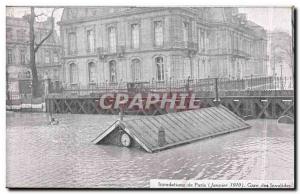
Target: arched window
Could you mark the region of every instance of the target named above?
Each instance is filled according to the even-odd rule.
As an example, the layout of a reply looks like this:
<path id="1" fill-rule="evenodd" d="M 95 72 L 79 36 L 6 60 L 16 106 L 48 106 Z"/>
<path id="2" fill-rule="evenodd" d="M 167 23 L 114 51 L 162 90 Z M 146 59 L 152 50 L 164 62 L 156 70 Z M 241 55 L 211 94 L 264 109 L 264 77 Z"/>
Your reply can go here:
<path id="1" fill-rule="evenodd" d="M 25 74 L 26 79 L 27 78 L 31 78 L 31 74 L 30 71 L 27 71 Z"/>
<path id="2" fill-rule="evenodd" d="M 113 83 L 117 82 L 117 76 L 116 65 L 116 61 L 113 60 L 109 62 L 109 70 L 110 78 L 110 82 L 114 82 Z"/>
<path id="3" fill-rule="evenodd" d="M 96 66 L 94 62 L 90 62 L 89 64 L 88 62 L 88 70 L 89 76 L 88 74 L 89 79 L 89 83 L 95 83 L 96 81 Z"/>
<path id="4" fill-rule="evenodd" d="M 70 65 L 70 83 L 73 84 L 71 83 L 76 83 L 77 81 L 77 69 L 76 64 L 72 63 Z"/>
<path id="5" fill-rule="evenodd" d="M 133 59 L 131 62 L 131 67 L 132 77 L 133 81 L 141 80 L 141 63 L 139 59 Z"/>
<path id="6" fill-rule="evenodd" d="M 155 59 L 155 63 L 157 71 L 157 80 L 159 81 L 163 81 L 165 79 L 164 72 L 165 72 L 164 65 L 163 57 L 156 57 Z"/>

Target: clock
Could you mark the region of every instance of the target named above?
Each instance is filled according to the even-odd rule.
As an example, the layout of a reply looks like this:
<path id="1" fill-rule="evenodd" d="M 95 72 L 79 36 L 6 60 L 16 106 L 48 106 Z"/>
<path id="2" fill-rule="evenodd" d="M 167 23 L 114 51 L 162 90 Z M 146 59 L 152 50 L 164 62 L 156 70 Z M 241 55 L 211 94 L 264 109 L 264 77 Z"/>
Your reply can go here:
<path id="1" fill-rule="evenodd" d="M 121 144 L 125 147 L 129 147 L 131 144 L 131 137 L 126 133 L 122 133 L 121 138 Z"/>

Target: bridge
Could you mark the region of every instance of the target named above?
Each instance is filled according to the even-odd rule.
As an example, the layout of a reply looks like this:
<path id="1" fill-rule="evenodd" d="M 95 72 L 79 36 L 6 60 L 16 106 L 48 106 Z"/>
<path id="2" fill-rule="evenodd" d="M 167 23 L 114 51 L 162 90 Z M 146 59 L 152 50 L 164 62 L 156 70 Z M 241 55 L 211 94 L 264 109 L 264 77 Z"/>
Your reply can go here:
<path id="1" fill-rule="evenodd" d="M 284 78 L 264 77 L 262 78 L 253 78 L 237 80 L 219 79 L 214 78 L 191 80 L 156 82 L 141 82 L 121 83 L 111 84 L 107 82 L 101 84 L 93 85 L 88 88 L 84 88 L 77 86 L 72 86 L 63 90 L 61 93 L 52 93 L 47 96 L 46 101 L 46 112 L 59 113 L 88 114 L 117 114 L 121 111 L 120 107 L 108 109 L 104 109 L 99 106 L 100 99 L 105 95 L 110 94 L 110 98 L 106 99 L 105 103 L 112 104 L 116 101 L 117 94 L 123 93 L 129 95 L 130 102 L 135 94 L 141 93 L 143 101 L 143 108 L 139 107 L 131 108 L 126 104 L 123 109 L 125 114 L 145 115 L 158 115 L 173 112 L 185 111 L 170 107 L 168 103 L 163 107 L 159 106 L 161 102 L 158 102 L 147 109 L 145 107 L 146 94 L 150 93 L 154 93 L 158 94 L 167 93 L 169 97 L 175 94 L 184 93 L 188 94 L 185 105 L 193 93 L 196 100 L 200 105 L 200 108 L 215 106 L 215 100 L 220 98 L 220 104 L 226 107 L 237 115 L 243 118 L 268 118 L 275 119 L 281 116 L 286 115 L 294 116 L 294 100 L 293 79 L 289 78 Z M 177 107 L 179 102 L 176 102 Z"/>

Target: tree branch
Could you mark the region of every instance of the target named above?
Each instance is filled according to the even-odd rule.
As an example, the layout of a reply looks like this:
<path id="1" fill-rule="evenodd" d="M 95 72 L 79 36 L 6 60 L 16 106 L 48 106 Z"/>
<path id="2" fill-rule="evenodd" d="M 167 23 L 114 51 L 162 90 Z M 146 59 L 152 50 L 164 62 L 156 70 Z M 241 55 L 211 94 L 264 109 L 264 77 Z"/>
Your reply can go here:
<path id="1" fill-rule="evenodd" d="M 51 36 L 54 30 L 54 18 L 53 16 L 56 9 L 57 8 L 54 8 L 51 15 L 52 22 L 51 27 L 51 29 L 47 35 L 37 44 L 36 45 L 35 49 L 34 47 L 34 52 L 36 53 L 41 45 Z"/>

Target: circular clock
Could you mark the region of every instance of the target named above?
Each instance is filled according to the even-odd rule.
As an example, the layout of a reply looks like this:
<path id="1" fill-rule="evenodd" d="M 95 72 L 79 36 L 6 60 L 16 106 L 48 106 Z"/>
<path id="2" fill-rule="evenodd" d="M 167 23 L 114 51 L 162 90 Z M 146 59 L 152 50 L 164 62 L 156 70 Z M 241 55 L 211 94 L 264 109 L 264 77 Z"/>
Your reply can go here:
<path id="1" fill-rule="evenodd" d="M 121 144 L 126 147 L 129 147 L 131 143 L 131 139 L 129 135 L 125 133 L 124 132 L 121 136 Z"/>

